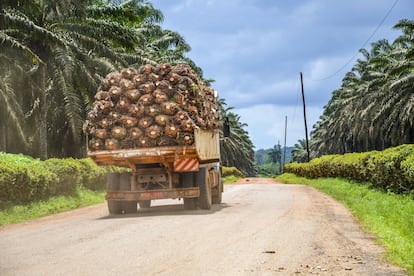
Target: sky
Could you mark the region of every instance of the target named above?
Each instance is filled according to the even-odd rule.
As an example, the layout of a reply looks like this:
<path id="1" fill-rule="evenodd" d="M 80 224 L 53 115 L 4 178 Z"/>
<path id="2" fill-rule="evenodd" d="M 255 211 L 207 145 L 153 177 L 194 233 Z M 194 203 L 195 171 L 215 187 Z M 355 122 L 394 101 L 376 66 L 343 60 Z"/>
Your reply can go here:
<path id="1" fill-rule="evenodd" d="M 414 0 L 292 0 L 288 1 L 276 0 L 151 0 L 155 8 L 161 10 L 164 16 L 162 27 L 180 33 L 191 47 L 191 51 L 187 54 L 203 71 L 203 78 L 215 80 L 211 85 L 240 118 L 240 122 L 248 124 L 245 128 L 257 150 L 272 148 L 275 144 L 285 145 L 285 118 L 287 118 L 286 146 L 292 146 L 306 136 L 302 102 L 300 72 L 302 72 L 306 109 L 306 114 L 309 138 L 313 126 L 319 119 L 334 90 L 340 88 L 344 76 L 361 57 L 359 49 L 364 48 L 370 51 L 371 43 L 383 39 L 391 42 L 402 33 L 392 28 L 401 18 L 414 20 Z"/>

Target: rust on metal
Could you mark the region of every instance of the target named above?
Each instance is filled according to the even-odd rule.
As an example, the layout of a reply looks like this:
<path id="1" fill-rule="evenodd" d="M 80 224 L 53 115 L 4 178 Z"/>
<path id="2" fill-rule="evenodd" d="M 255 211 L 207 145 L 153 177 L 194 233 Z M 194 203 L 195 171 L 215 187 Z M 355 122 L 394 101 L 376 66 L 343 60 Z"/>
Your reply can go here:
<path id="1" fill-rule="evenodd" d="M 107 191 L 106 200 L 125 200 L 129 201 L 134 200 L 153 200 L 157 199 L 180 198 L 195 198 L 200 196 L 200 192 L 198 187 L 192 187 L 188 188 L 164 189 L 157 190 L 137 191 Z"/>
<path id="2" fill-rule="evenodd" d="M 100 151 L 89 151 L 88 155 L 93 161 L 99 165 L 113 165 L 131 168 L 135 164 L 164 163 L 173 163 L 175 160 L 184 158 L 198 158 L 195 146 L 175 146 L 173 147 L 166 147 L 131 149 L 126 150 Z"/>

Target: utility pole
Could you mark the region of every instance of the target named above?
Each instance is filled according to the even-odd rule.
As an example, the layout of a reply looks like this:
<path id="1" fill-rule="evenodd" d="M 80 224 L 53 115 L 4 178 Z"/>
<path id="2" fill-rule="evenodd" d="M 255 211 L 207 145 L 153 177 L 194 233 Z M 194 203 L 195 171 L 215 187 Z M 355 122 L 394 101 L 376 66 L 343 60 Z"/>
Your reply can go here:
<path id="1" fill-rule="evenodd" d="M 283 173 L 284 167 L 286 160 L 286 145 L 287 129 L 287 116 L 285 116 L 285 124 L 284 139 L 284 149 L 283 160 L 283 164 L 281 168 L 281 172 Z"/>
<path id="2" fill-rule="evenodd" d="M 278 152 L 278 156 L 279 168 L 279 174 L 283 173 L 282 172 L 282 155 L 280 141 L 278 140 L 277 148 Z"/>
<path id="3" fill-rule="evenodd" d="M 306 142 L 307 158 L 308 163 L 310 160 L 309 144 L 308 137 L 307 123 L 306 116 L 306 108 L 305 101 L 304 90 L 303 79 L 303 75 L 301 71 L 300 73 L 301 87 L 302 95 L 303 109 L 304 119 L 306 139 Z"/>

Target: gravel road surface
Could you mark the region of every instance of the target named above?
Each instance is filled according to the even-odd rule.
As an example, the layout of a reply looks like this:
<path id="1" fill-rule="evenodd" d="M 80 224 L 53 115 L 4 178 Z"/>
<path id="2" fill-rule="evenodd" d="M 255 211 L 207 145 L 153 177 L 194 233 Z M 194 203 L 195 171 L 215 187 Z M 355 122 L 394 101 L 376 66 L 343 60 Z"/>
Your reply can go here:
<path id="1" fill-rule="evenodd" d="M 105 204 L 84 208 L 24 223 L 0 228 L 0 275 L 406 275 L 398 268 L 386 263 L 382 259 L 383 250 L 377 246 L 373 237 L 364 233 L 346 208 L 329 197 L 308 186 L 279 184 L 261 179 L 246 179 L 238 184 L 225 186 L 222 204 L 213 206 L 211 210 L 184 211 L 180 200 L 156 200 L 150 209 L 139 210 L 137 214 L 129 215 L 109 216 Z"/>

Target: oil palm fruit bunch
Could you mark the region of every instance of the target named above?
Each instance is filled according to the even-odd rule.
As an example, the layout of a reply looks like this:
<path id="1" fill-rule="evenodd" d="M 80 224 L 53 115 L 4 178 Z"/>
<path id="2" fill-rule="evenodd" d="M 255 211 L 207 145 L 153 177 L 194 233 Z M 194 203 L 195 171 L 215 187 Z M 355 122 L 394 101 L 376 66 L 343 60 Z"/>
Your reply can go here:
<path id="1" fill-rule="evenodd" d="M 199 76 L 186 64 L 179 64 L 174 66 L 169 64 L 145 64 L 138 68 L 126 68 L 120 71 L 108 74 L 102 82 L 95 96 L 95 101 L 82 128 L 89 139 L 88 150 L 113 150 L 160 146 L 193 145 L 194 141 L 194 129 L 200 128 L 206 130 L 217 129 L 219 125 L 219 114 L 217 101 L 214 89 L 206 86 Z"/>

